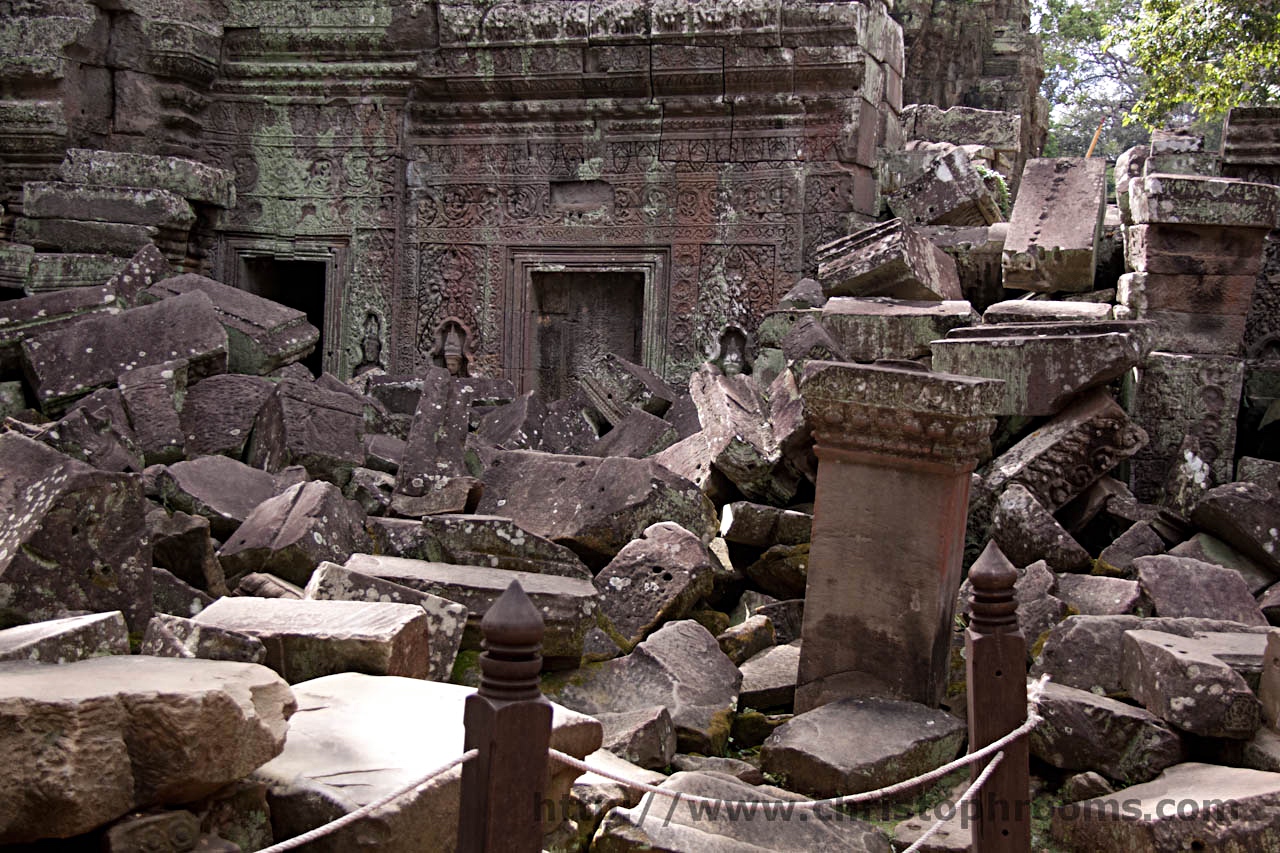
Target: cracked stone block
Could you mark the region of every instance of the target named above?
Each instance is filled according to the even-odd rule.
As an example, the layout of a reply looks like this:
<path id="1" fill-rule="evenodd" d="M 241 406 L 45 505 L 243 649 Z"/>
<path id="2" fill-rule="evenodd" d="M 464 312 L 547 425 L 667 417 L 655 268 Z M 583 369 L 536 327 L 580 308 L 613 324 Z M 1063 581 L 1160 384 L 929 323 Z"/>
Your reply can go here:
<path id="1" fill-rule="evenodd" d="M 421 516 L 442 512 L 463 512 L 472 504 L 476 483 L 468 474 L 464 455 L 472 393 L 443 369 L 431 368 L 422 379 L 422 386 L 396 478 L 396 489 L 392 499 L 392 511 L 405 516 Z"/>
<path id="2" fill-rule="evenodd" d="M 932 153 L 921 169 L 921 173 L 887 196 L 886 203 L 893 214 L 911 225 L 987 225 L 1001 221 L 1002 217 L 998 200 L 976 169 L 965 151 L 960 147 L 942 143 L 942 150 Z"/>
<path id="3" fill-rule="evenodd" d="M 900 300 L 934 301 L 963 299 L 955 263 L 949 256 L 900 218 L 868 228 L 818 248 L 818 279 L 827 297 L 889 297 Z M 823 307 L 823 317 L 829 312 Z"/>
<path id="4" fill-rule="evenodd" d="M 951 329 L 977 324 L 978 316 L 968 301 L 960 300 L 924 301 L 876 297 L 832 297 L 822 309 L 821 321 L 850 361 L 871 362 L 882 359 L 915 359 L 930 355 L 930 342 L 944 338 Z"/>
<path id="5" fill-rule="evenodd" d="M 106 655 L 130 655 L 128 628 L 121 612 L 114 611 L 43 621 L 0 630 L 0 661 L 31 661 L 50 664 L 61 664 Z"/>
<path id="6" fill-rule="evenodd" d="M 1060 574 L 1056 583 L 1056 596 L 1079 615 L 1121 615 L 1134 613 L 1141 603 L 1141 589 L 1137 581 L 1109 577 L 1075 574 Z"/>
<path id="7" fill-rule="evenodd" d="M 190 382 L 226 370 L 227 336 L 207 295 L 197 292 L 113 314 L 98 313 L 85 316 L 72 325 L 30 337 L 22 343 L 24 371 L 42 409 L 51 414 L 66 408 L 73 400 L 100 388 L 116 384 L 119 374 L 138 368 L 186 358 Z"/>
<path id="8" fill-rule="evenodd" d="M 158 614 L 151 619 L 142 640 L 140 653 L 148 656 L 226 660 L 260 664 L 265 662 L 267 653 L 266 646 L 259 638 L 250 634 L 214 625 L 202 625 L 191 619 L 167 614 Z"/>
<path id="9" fill-rule="evenodd" d="M 592 574 L 571 549 L 523 529 L 510 519 L 498 516 L 451 514 L 425 516 L 421 521 L 386 519 L 371 522 L 369 527 L 378 554 L 462 565 L 474 565 L 591 580 Z"/>
<path id="10" fill-rule="evenodd" d="M 426 612 L 428 619 L 429 651 L 430 662 L 427 678 L 434 681 L 449 681 L 457 654 L 461 645 L 468 614 L 467 607 L 441 597 L 384 579 L 371 576 L 328 562 L 322 562 L 312 575 L 304 592 L 305 599 L 322 600 L 370 601 L 418 605 Z"/>
<path id="11" fill-rule="evenodd" d="M 344 562 L 354 553 L 368 550 L 369 540 L 364 528 L 365 514 L 359 505 L 346 499 L 339 488 L 328 482 L 314 480 L 296 485 L 261 503 L 251 512 L 217 553 L 224 570 L 232 582 L 252 571 L 266 571 L 299 585 L 305 584 L 316 566 L 325 561 Z"/>
<path id="12" fill-rule="evenodd" d="M 991 536 L 1006 556 L 1015 566 L 1026 566 L 1043 559 L 1054 572 L 1088 572 L 1092 566 L 1092 560 L 1088 552 L 1055 519 L 1024 486 L 1014 483 L 1004 490 L 997 502 L 992 519 Z"/>
<path id="13" fill-rule="evenodd" d="M 292 684 L 340 672 L 352 672 L 425 678 L 429 670 L 428 619 L 422 607 L 415 605 L 375 602 L 300 600 L 277 598 L 239 597 L 219 599 L 194 617 L 195 624 L 231 630 L 257 637 L 267 649 L 264 663 Z"/>
<path id="14" fill-rule="evenodd" d="M 166 190 L 153 188 L 97 186 L 53 181 L 28 181 L 23 184 L 23 215 L 32 218 L 54 218 L 149 225 L 185 232 L 195 224 L 196 216 L 190 204 L 179 195 Z"/>
<path id="15" fill-rule="evenodd" d="M 653 455 L 674 444 L 677 439 L 677 432 L 674 425 L 663 419 L 637 408 L 633 408 L 622 421 L 588 447 L 584 454 L 601 457 L 622 456 L 641 458 Z"/>
<path id="16" fill-rule="evenodd" d="M 87 149 L 72 148 L 67 150 L 59 170 L 60 177 L 65 181 L 78 184 L 130 187 L 152 187 L 169 191 L 194 202 L 200 202 L 223 208 L 230 208 L 235 206 L 234 172 L 183 158 Z"/>
<path id="17" fill-rule="evenodd" d="M 160 494 L 167 506 L 179 511 L 207 518 L 214 537 L 223 538 L 230 536 L 258 505 L 277 494 L 277 480 L 271 474 L 224 456 L 204 456 L 173 464 L 162 469 L 157 477 Z"/>
<path id="18" fill-rule="evenodd" d="M 680 395 L 649 368 L 626 361 L 615 354 L 609 353 L 595 365 L 591 372 L 578 378 L 586 397 L 599 413 L 611 424 L 616 426 L 624 420 L 632 408 L 638 408 L 660 418 Z"/>
<path id="19" fill-rule="evenodd" d="M 1231 483 L 1209 490 L 1192 511 L 1192 521 L 1203 530 L 1216 536 L 1271 571 L 1280 573 L 1280 496 L 1253 483 Z"/>
<path id="20" fill-rule="evenodd" d="M 790 708 L 794 701 L 796 685 L 799 673 L 800 649 L 799 640 L 762 650 L 738 666 L 743 676 L 739 696 L 739 707 L 761 709 Z"/>
<path id="21" fill-rule="evenodd" d="M 1248 740 L 1253 737 L 1261 722 L 1261 706 L 1243 678 L 1198 641 L 1154 630 L 1139 629 L 1124 632 L 1122 643 L 1122 681 L 1130 695 L 1158 717 L 1179 729 L 1202 736 Z"/>
<path id="22" fill-rule="evenodd" d="M 1093 288 L 1096 257 L 1106 206 L 1106 162 L 1097 158 L 1043 158 L 1028 160 L 1025 166 L 1002 255 L 1003 283 L 1008 288 L 1046 292 L 1084 292 Z"/>
<path id="23" fill-rule="evenodd" d="M 1143 592 L 1152 603 L 1156 616 L 1216 618 L 1251 625 L 1264 626 L 1268 623 L 1243 578 L 1232 570 L 1191 558 L 1166 555 L 1139 557 L 1133 561 Z"/>
<path id="24" fill-rule="evenodd" d="M 13 236 L 16 241 L 32 245 L 37 249 L 93 254 L 104 254 L 128 258 L 160 236 L 160 230 L 152 226 L 118 223 L 80 221 L 68 219 L 42 219 L 20 218 L 14 222 Z"/>
<path id="25" fill-rule="evenodd" d="M 584 639 L 589 630 L 596 625 L 598 592 L 591 582 L 583 579 L 519 572 L 475 566 L 466 566 L 395 557 L 355 554 L 346 563 L 345 568 L 373 577 L 387 580 L 458 603 L 467 608 L 468 618 L 462 648 L 468 650 L 480 649 L 480 622 L 490 606 L 507 588 L 512 580 L 518 580 L 544 618 L 546 632 L 543 639 L 542 652 L 545 668 L 561 668 L 577 666 L 582 655 Z"/>
<path id="26" fill-rule="evenodd" d="M 23 298 L 0 301 L 0 373 L 13 374 L 21 370 L 21 344 L 26 339 L 75 324 L 84 316 L 96 313 L 119 314 L 122 308 L 114 291 L 110 287 L 100 286 L 53 291 L 37 294 Z"/>
<path id="27" fill-rule="evenodd" d="M 128 415 L 136 445 L 143 455 L 144 465 L 163 464 L 179 461 L 186 456 L 184 433 L 180 423 L 179 409 L 183 406 L 187 384 L 188 364 L 184 359 L 136 368 L 120 375 L 118 382 L 122 402 Z"/>
<path id="28" fill-rule="evenodd" d="M 252 429 L 259 412 L 274 388 L 274 384 L 266 378 L 239 374 L 224 374 L 208 377 L 189 387 L 179 417 L 187 450 L 192 456 L 218 454 L 238 460 L 242 458 Z"/>
<path id="29" fill-rule="evenodd" d="M 603 748 L 628 762 L 649 770 L 660 770 L 669 766 L 676 753 L 676 736 L 674 724 L 666 707 L 656 705 L 632 711 L 602 712 L 594 715 L 603 725 Z"/>
<path id="30" fill-rule="evenodd" d="M 720 534 L 727 541 L 750 546 L 766 548 L 775 545 L 795 545 L 809 543 L 813 519 L 813 514 L 744 501 L 738 501 L 724 505 L 721 518 Z"/>
<path id="31" fill-rule="evenodd" d="M 327 479 L 341 487 L 350 477 L 351 470 L 364 462 L 363 437 L 363 407 L 357 399 L 347 394 L 325 389 L 314 384 L 285 379 L 280 382 L 261 408 L 255 421 L 247 453 L 248 463 L 275 473 L 290 465 L 303 465 L 312 479 Z"/>

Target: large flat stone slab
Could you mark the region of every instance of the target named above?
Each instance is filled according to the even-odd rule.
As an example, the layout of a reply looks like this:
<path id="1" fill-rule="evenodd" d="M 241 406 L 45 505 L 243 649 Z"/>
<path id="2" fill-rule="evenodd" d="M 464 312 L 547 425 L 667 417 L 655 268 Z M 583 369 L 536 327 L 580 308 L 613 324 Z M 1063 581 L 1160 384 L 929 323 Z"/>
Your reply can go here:
<path id="1" fill-rule="evenodd" d="M 122 613 L 115 611 L 44 621 L 0 630 L 0 661 L 30 661 L 53 664 L 66 663 L 106 655 L 126 655 L 130 654 L 128 629 Z"/>
<path id="2" fill-rule="evenodd" d="M 898 218 L 868 228 L 819 248 L 818 280 L 827 297 L 848 296 L 866 297 L 881 296 L 907 300 L 961 300 L 962 296 L 955 262 L 925 237 Z"/>
<path id="3" fill-rule="evenodd" d="M 1096 251 L 1102 227 L 1106 203 L 1106 163 L 1101 158 L 1039 158 L 1026 161 L 1002 256 L 1003 278 L 1005 287 L 1039 291 L 1088 291 L 1093 286 Z"/>

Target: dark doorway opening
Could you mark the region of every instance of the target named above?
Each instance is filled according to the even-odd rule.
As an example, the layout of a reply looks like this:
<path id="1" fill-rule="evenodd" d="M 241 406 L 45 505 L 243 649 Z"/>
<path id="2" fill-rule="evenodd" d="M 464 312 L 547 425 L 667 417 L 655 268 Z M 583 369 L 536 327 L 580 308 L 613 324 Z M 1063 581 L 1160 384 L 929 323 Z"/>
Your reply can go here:
<path id="1" fill-rule="evenodd" d="M 320 338 L 314 350 L 301 363 L 317 376 L 322 373 L 327 342 L 325 334 L 326 286 L 327 263 L 323 261 L 299 260 L 284 260 L 271 257 L 246 257 L 242 259 L 243 273 L 240 277 L 240 286 L 245 290 L 305 313 L 310 323 L 320 330 Z"/>
<path id="2" fill-rule="evenodd" d="M 535 324 L 533 347 L 533 362 L 536 387 L 549 402 L 566 397 L 574 386 L 574 379 L 588 372 L 596 360 L 611 352 L 631 362 L 641 363 L 645 275 L 638 271 L 588 271 L 561 272 L 532 271 L 532 305 Z"/>

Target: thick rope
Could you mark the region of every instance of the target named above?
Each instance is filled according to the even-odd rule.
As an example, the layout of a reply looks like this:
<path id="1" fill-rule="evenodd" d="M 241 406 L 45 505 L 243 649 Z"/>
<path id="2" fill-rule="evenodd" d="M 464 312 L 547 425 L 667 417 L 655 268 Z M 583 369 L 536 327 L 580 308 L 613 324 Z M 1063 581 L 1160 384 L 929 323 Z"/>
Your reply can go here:
<path id="1" fill-rule="evenodd" d="M 956 802 L 953 814 L 964 814 L 972 797 L 976 795 L 1005 756 L 1005 752 L 999 752 L 968 787 Z M 939 818 L 912 844 L 901 853 L 917 853 L 928 839 L 934 835 L 951 818 Z"/>
<path id="2" fill-rule="evenodd" d="M 329 823 L 298 836 L 257 851 L 257 853 L 283 853 L 326 836 L 362 818 L 444 773 L 478 756 L 478 749 L 471 749 L 444 765 L 379 799 L 340 817 Z"/>

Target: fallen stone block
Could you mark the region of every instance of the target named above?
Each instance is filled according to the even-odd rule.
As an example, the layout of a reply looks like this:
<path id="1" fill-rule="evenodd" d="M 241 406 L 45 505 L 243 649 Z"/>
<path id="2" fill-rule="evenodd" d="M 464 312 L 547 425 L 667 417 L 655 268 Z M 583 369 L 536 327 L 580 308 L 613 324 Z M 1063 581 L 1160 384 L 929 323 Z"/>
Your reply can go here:
<path id="1" fill-rule="evenodd" d="M 813 519 L 812 514 L 743 501 L 739 501 L 724 505 L 721 517 L 720 534 L 726 541 L 749 546 L 765 548 L 775 545 L 795 545 L 809 543 Z"/>
<path id="2" fill-rule="evenodd" d="M 304 598 L 304 590 L 296 585 L 268 573 L 255 572 L 242 576 L 232 595 L 265 598 L 280 598 L 292 600 L 300 600 Z"/>
<path id="3" fill-rule="evenodd" d="M 1253 183 L 1230 178 L 1156 173 L 1146 173 L 1142 179 L 1130 183 L 1130 203 L 1134 220 L 1138 224 L 1202 225 L 1262 229 L 1274 228 L 1280 211 L 1280 189 L 1270 184 Z"/>
<path id="4" fill-rule="evenodd" d="M 1138 557 L 1134 563 L 1143 592 L 1152 603 L 1155 615 L 1170 617 L 1197 617 L 1221 619 L 1248 625 L 1264 626 L 1268 624 L 1246 584 L 1239 574 L 1228 569 L 1194 559 L 1165 555 Z"/>
<path id="5" fill-rule="evenodd" d="M 830 333 L 850 361 L 871 362 L 882 359 L 915 359 L 930 355 L 930 342 L 944 338 L 951 329 L 977 324 L 979 317 L 967 301 L 951 299 L 939 301 L 915 301 L 877 297 L 866 298 L 836 297 L 829 300 L 822 310 L 822 324 Z"/>
<path id="6" fill-rule="evenodd" d="M 742 674 L 720 650 L 713 636 L 696 622 L 686 620 L 666 624 L 623 658 L 588 665 L 547 687 L 554 700 L 588 714 L 618 712 L 656 705 L 666 706 L 676 727 L 678 751 L 721 754 L 727 742 Z"/>
<path id="7" fill-rule="evenodd" d="M 32 294 L 71 288 L 100 286 L 127 267 L 128 259 L 111 255 L 73 252 L 59 252 L 53 253 L 37 252 L 31 257 L 26 284 L 26 294 Z"/>
<path id="8" fill-rule="evenodd" d="M 578 378 L 583 391 L 590 402 L 609 424 L 616 426 L 624 421 L 632 408 L 637 408 L 659 417 L 663 415 L 678 396 L 677 392 L 649 368 L 626 361 L 615 354 L 609 353 L 595 365 L 592 371 Z"/>
<path id="9" fill-rule="evenodd" d="M 191 802 L 243 777 L 283 750 L 288 718 L 296 706 L 291 691 L 275 673 L 254 664 L 128 656 L 109 656 L 56 666 L 25 663 L 0 664 L 0 716 L 24 720 L 23 725 L 5 729 L 4 752 L 10 755 L 42 755 L 46 760 L 6 762 L 8 792 L 0 816 L 0 843 L 22 843 L 50 837 L 68 837 L 89 831 L 132 810 L 162 804 Z M 61 731 L 64 748 L 51 751 L 46 740 L 50 731 Z"/>
<path id="10" fill-rule="evenodd" d="M 406 442 L 402 439 L 392 435 L 366 432 L 364 438 L 365 459 L 363 467 L 388 474 L 394 479 L 403 458 Z"/>
<path id="11" fill-rule="evenodd" d="M 1255 285 L 1255 276 L 1179 275 L 1139 272 L 1122 275 L 1117 284 L 1116 303 L 1129 311 L 1129 316 L 1151 322 L 1152 348 L 1160 351 L 1239 355 L 1246 330 L 1246 321 Z"/>
<path id="12" fill-rule="evenodd" d="M 1280 496 L 1253 483 L 1230 483 L 1210 490 L 1196 505 L 1192 513 L 1192 521 L 1203 530 L 1216 536 L 1271 571 L 1280 573 Z"/>
<path id="13" fill-rule="evenodd" d="M 810 543 L 796 545 L 776 545 L 769 548 L 756 560 L 745 567 L 742 571 L 758 589 L 782 599 L 803 598 L 806 589 L 810 559 Z"/>
<path id="14" fill-rule="evenodd" d="M 1151 630 L 1133 630 L 1123 633 L 1122 682 L 1130 695 L 1163 720 L 1185 731 L 1208 737 L 1251 739 L 1261 723 L 1260 705 L 1242 677 L 1194 640 Z"/>
<path id="15" fill-rule="evenodd" d="M 1182 761 L 1186 752 L 1181 737 L 1149 712 L 1090 692 L 1049 682 L 1042 694 L 1038 711 L 1044 720 L 1031 734 L 1029 743 L 1032 755 L 1055 767 L 1071 770 L 1096 770 L 1114 781 L 1131 784 L 1150 780 L 1167 768 Z"/>
<path id="16" fill-rule="evenodd" d="M 80 318 L 96 313 L 119 314 L 122 308 L 113 290 L 105 285 L 46 292 L 23 298 L 0 301 L 0 374 L 16 374 L 22 369 L 21 345 L 24 340 L 48 332 L 74 325 Z"/>
<path id="17" fill-rule="evenodd" d="M 143 456 L 144 464 L 165 464 L 179 461 L 186 456 L 184 435 L 179 418 L 179 411 L 186 393 L 188 364 L 184 359 L 140 367 L 121 374 L 118 381 L 122 402 L 128 415 L 135 442 Z"/>
<path id="18" fill-rule="evenodd" d="M 1058 576 L 1056 586 L 1056 596 L 1079 615 L 1118 615 L 1134 613 L 1141 603 L 1141 589 L 1136 581 L 1115 578 L 1076 574 L 1063 574 Z"/>
<path id="19" fill-rule="evenodd" d="M 125 258 L 133 256 L 141 248 L 160 237 L 159 229 L 152 226 L 116 223 L 81 221 L 66 219 L 41 219 L 19 218 L 14 222 L 13 235 L 15 240 L 32 245 L 37 249 L 80 253 L 113 255 Z"/>
<path id="20" fill-rule="evenodd" d="M 304 592 L 305 599 L 382 602 L 418 605 L 427 613 L 430 664 L 426 678 L 435 681 L 449 681 L 467 622 L 468 611 L 466 607 L 438 596 L 387 580 L 370 576 L 329 562 L 322 562 L 312 575 Z"/>
<path id="21" fill-rule="evenodd" d="M 187 450 L 191 456 L 221 454 L 238 460 L 242 457 L 257 415 L 274 388 L 274 384 L 265 378 L 238 374 L 224 374 L 209 377 L 189 387 L 179 416 Z"/>
<path id="22" fill-rule="evenodd" d="M 1134 562 L 1137 558 L 1161 554 L 1166 550 L 1166 544 L 1148 521 L 1137 521 L 1099 553 L 1097 570 L 1110 574 L 1132 577 L 1136 571 Z M 1184 615 L 1206 615 L 1204 614 L 1180 614 Z"/>
<path id="23" fill-rule="evenodd" d="M 106 655 L 128 655 L 130 651 L 127 625 L 121 612 L 114 611 L 38 622 L 0 630 L 0 661 L 31 661 L 50 664 L 61 664 Z"/>
<path id="24" fill-rule="evenodd" d="M 798 715 L 772 733 L 761 748 L 761 769 L 787 777 L 789 787 L 821 798 L 876 789 L 928 771 L 955 758 L 965 737 L 964 723 L 945 713 L 916 703 L 881 699 L 839 699 Z"/>
<path id="25" fill-rule="evenodd" d="M 23 184 L 23 215 L 32 218 L 53 218 L 148 225 L 185 232 L 195 223 L 195 214 L 190 204 L 179 195 L 164 189 L 99 186 L 52 181 L 28 181 Z"/>
<path id="26" fill-rule="evenodd" d="M 468 428 L 468 413 L 473 393 L 442 369 L 432 367 L 422 379 L 422 388 L 396 477 L 396 489 L 392 499 L 392 511 L 405 516 L 421 516 L 443 512 L 461 512 L 472 508 L 476 498 L 477 485 L 466 467 L 464 451 Z"/>
<path id="27" fill-rule="evenodd" d="M 886 203 L 894 215 L 913 225 L 986 225 L 1001 221 L 1002 214 L 996 192 L 988 185 L 974 167 L 966 152 L 960 147 L 943 143 L 929 158 L 918 176 L 887 196 Z"/>
<path id="28" fill-rule="evenodd" d="M 1062 291 L 1079 292 L 1093 289 L 1097 245 L 1104 217 L 1106 201 L 1106 162 L 1095 158 L 1045 158 L 1028 160 L 1024 169 L 1017 199 L 1014 205 L 1002 258 L 1004 285 L 1009 288 L 1048 292 Z"/>
<path id="29" fill-rule="evenodd" d="M 903 300 L 937 301 L 963 299 L 954 260 L 899 218 L 861 231 L 818 248 L 818 279 L 826 296 L 887 297 Z M 823 315 L 828 313 L 824 306 Z"/>
<path id="30" fill-rule="evenodd" d="M 475 431 L 475 439 L 489 446 L 507 450 L 525 449 L 530 450 L 548 450 L 543 441 L 542 431 L 547 415 L 546 405 L 537 391 L 530 391 L 505 404 L 489 409 L 480 419 Z"/>
<path id="31" fill-rule="evenodd" d="M 622 421 L 584 450 L 585 455 L 604 457 L 619 456 L 642 458 L 655 454 L 674 444 L 677 439 L 677 432 L 674 425 L 663 419 L 637 408 L 633 408 Z"/>
<path id="32" fill-rule="evenodd" d="M 797 640 L 786 644 L 773 646 L 760 652 L 738 666 L 743 676 L 739 696 L 739 707 L 761 709 L 789 708 L 793 705 L 798 678 L 800 655 L 800 645 Z"/>
<path id="33" fill-rule="evenodd" d="M 90 149 L 67 149 L 59 171 L 61 178 L 70 183 L 125 187 L 152 187 L 169 191 L 194 202 L 200 202 L 223 208 L 230 208 L 235 206 L 234 173 L 195 161 L 181 158 Z"/>
<path id="34" fill-rule="evenodd" d="M 1143 224 L 1126 229 L 1126 262 L 1128 267 L 1140 273 L 1168 276 L 1202 276 L 1255 277 L 1262 267 L 1262 241 L 1267 229 L 1225 226 L 1166 224 L 1152 225 Z"/>
<path id="35" fill-rule="evenodd" d="M 290 684 L 340 672 L 364 672 L 376 675 L 397 675 L 425 679 L 429 669 L 429 646 L 427 618 L 421 606 L 378 602 L 298 600 L 238 597 L 220 599 L 193 618 L 195 624 L 233 630 L 259 638 L 267 650 L 265 665 L 280 673 Z"/>
<path id="36" fill-rule="evenodd" d="M 1093 564 L 1089 554 L 1056 520 L 1023 485 L 1015 483 L 1007 487 L 998 500 L 992 517 L 991 536 L 1009 560 L 1016 566 L 1026 566 L 1038 560 L 1044 560 L 1053 571 L 1066 572 L 1088 572 Z"/>
<path id="37" fill-rule="evenodd" d="M 776 644 L 776 637 L 772 622 L 767 616 L 753 615 L 742 622 L 731 626 L 717 635 L 716 639 L 722 651 L 740 668 L 748 659 Z"/>
<path id="38" fill-rule="evenodd" d="M 140 472 L 146 467 L 127 418 L 116 419 L 116 413 L 103 408 L 80 407 L 72 410 L 62 417 L 52 429 L 30 430 L 29 434 L 41 442 L 74 459 L 85 462 L 100 470 L 112 472 Z"/>
<path id="39" fill-rule="evenodd" d="M 1112 319 L 1112 306 L 1108 303 L 1059 300 L 1016 299 L 998 302 L 988 306 L 982 314 L 982 322 L 985 326 L 1009 323 L 1033 323 L 1066 322 L 1080 323 L 1108 321 Z"/>
<path id="40" fill-rule="evenodd" d="M 161 251 L 155 245 L 149 244 L 140 249 L 128 262 L 125 266 L 107 280 L 106 286 L 112 290 L 124 307 L 138 307 L 139 303 L 138 297 L 141 292 L 157 282 L 168 278 L 174 275 L 173 269 Z"/>
<path id="41" fill-rule="evenodd" d="M 187 617 L 192 617 L 213 602 L 213 597 L 180 579 L 163 568 L 153 566 L 153 606 L 156 614 L 169 614 Z"/>
<path id="42" fill-rule="evenodd" d="M 594 715 L 603 726 L 603 749 L 626 761 L 645 769 L 660 770 L 669 767 L 676 752 L 676 736 L 674 724 L 666 708 L 660 705 L 635 710 L 613 713 L 602 712 Z"/>
<path id="43" fill-rule="evenodd" d="M 256 772 L 253 778 L 268 783 L 270 811 L 277 838 L 292 837 L 317 828 L 393 792 L 462 754 L 464 739 L 463 710 L 472 688 L 410 679 L 342 673 L 295 686 L 299 709 L 283 752 Z M 318 853 L 347 853 L 365 846 L 365 838 L 396 839 L 379 844 L 386 851 L 445 850 L 456 848 L 461 768 L 455 768 L 421 785 L 377 811 L 307 845 Z M 599 722 L 553 705 L 550 747 L 583 759 L 602 743 Z M 580 771 L 549 761 L 547 780 L 528 780 L 548 802 L 560 803 Z"/>
<path id="44" fill-rule="evenodd" d="M 354 553 L 368 550 L 369 540 L 364 528 L 365 515 L 358 504 L 343 497 L 341 490 L 331 483 L 313 480 L 292 487 L 258 505 L 219 550 L 218 557 L 231 583 L 252 571 L 266 571 L 298 585 L 304 585 L 312 572 L 322 561 L 344 562 Z"/>
<path id="45" fill-rule="evenodd" d="M 178 359 L 187 359 L 189 381 L 226 371 L 227 337 L 206 294 L 192 293 L 115 314 L 96 313 L 82 318 L 73 325 L 38 334 L 22 342 L 24 371 L 44 412 L 59 412 L 76 398 L 115 383 L 122 372 Z"/>
<path id="46" fill-rule="evenodd" d="M 262 640 L 250 634 L 214 625 L 200 624 L 188 618 L 159 613 L 148 623 L 139 653 L 150 656 L 223 660 L 260 664 L 266 661 L 267 651 Z"/>
<path id="47" fill-rule="evenodd" d="M 148 510 L 146 517 L 149 538 L 152 544 L 152 557 L 153 565 L 167 569 L 179 578 L 192 586 L 215 595 L 227 594 L 225 577 L 210 535 L 210 524 L 206 518 L 176 511 L 171 514 L 162 507 L 154 506 Z"/>
<path id="48" fill-rule="evenodd" d="M 131 630 L 141 631 L 152 614 L 151 548 L 146 535 L 146 504 L 139 477 L 102 471 L 67 457 L 33 440 L 11 432 L 0 435 L 0 516 L 8 519 L 0 533 L 0 613 L 9 613 L 9 623 L 54 619 L 68 611 L 122 611 Z"/>
<path id="49" fill-rule="evenodd" d="M 378 553 L 391 556 L 462 565 L 473 565 L 590 580 L 593 575 L 571 549 L 523 529 L 510 519 L 499 516 L 451 514 L 426 515 L 421 521 L 402 519 L 382 519 L 370 522 L 369 529 Z"/>
<path id="50" fill-rule="evenodd" d="M 247 453 L 249 464 L 274 472 L 291 465 L 303 465 L 312 479 L 326 479 L 341 487 L 349 478 L 352 469 L 363 464 L 363 407 L 353 396 L 293 380 L 282 380 L 263 404 L 255 422 Z"/>
<path id="51" fill-rule="evenodd" d="M 463 605 L 468 611 L 467 627 L 461 647 L 465 650 L 480 649 L 480 621 L 491 605 L 506 589 L 512 580 L 518 580 L 544 618 L 546 631 L 541 645 L 545 668 L 561 668 L 576 666 L 581 659 L 585 635 L 596 623 L 598 592 L 590 581 L 574 578 L 518 572 L 474 566 L 465 566 L 409 559 L 355 553 L 345 564 L 348 569 L 413 588 Z"/>
<path id="52" fill-rule="evenodd" d="M 161 496 L 167 505 L 179 511 L 207 518 L 214 537 L 225 538 L 232 534 L 257 506 L 277 494 L 277 481 L 271 474 L 224 456 L 206 456 L 166 466 L 157 477 Z"/>
<path id="53" fill-rule="evenodd" d="M 1231 569 L 1243 578 L 1251 593 L 1256 596 L 1275 583 L 1277 579 L 1275 572 L 1265 567 L 1257 561 L 1247 556 L 1220 539 L 1207 533 L 1198 533 L 1193 537 L 1168 550 L 1169 555 L 1194 559 Z"/>

